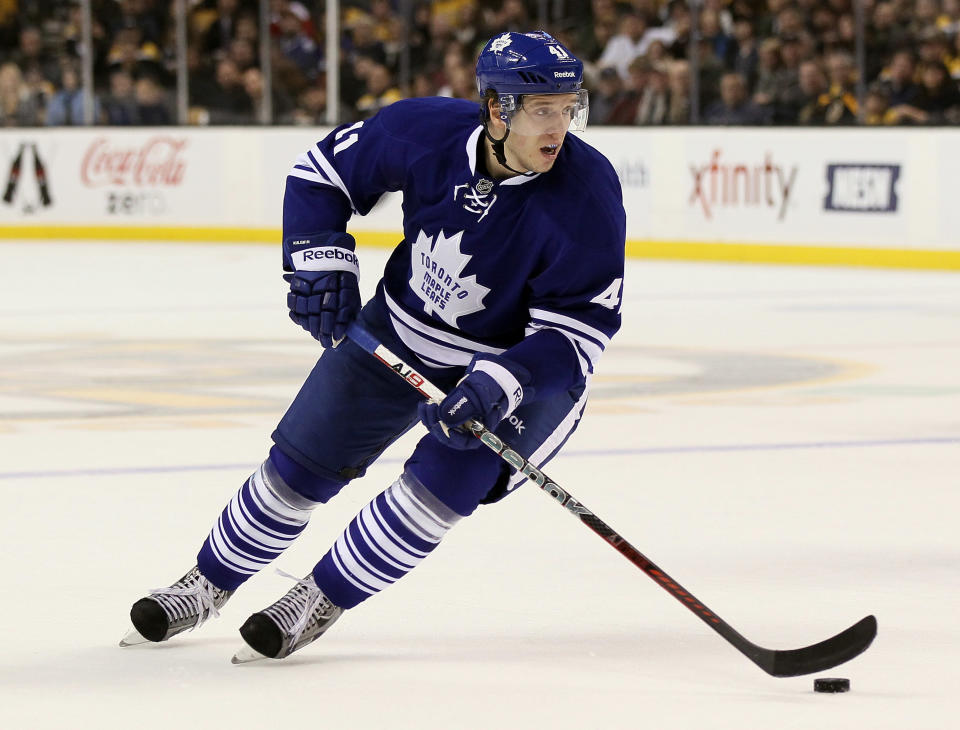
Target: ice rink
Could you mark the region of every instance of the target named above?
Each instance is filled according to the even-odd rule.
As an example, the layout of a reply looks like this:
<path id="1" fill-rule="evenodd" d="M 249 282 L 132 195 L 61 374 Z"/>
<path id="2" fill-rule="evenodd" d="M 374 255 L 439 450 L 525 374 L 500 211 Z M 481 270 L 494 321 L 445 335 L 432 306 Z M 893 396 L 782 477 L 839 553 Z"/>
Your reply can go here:
<path id="1" fill-rule="evenodd" d="M 184 574 L 219 511 L 265 454 L 270 432 L 319 352 L 319 345 L 287 320 L 278 246 L 0 243 L 0 532 L 3 548 L 0 672 L 0 728 L 167 728 L 482 729 L 544 728 L 944 730 L 957 727 L 960 703 L 960 275 L 946 273 L 630 261 L 625 292 L 624 327 L 602 360 L 586 419 L 547 473 L 752 641 L 776 649 L 819 642 L 872 612 L 879 619 L 879 638 L 862 657 L 818 676 L 850 677 L 849 695 L 814 695 L 811 677 L 775 680 L 762 672 L 548 497 L 532 486 L 460 523 L 433 556 L 396 586 L 350 612 L 320 641 L 285 661 L 231 666 L 242 620 L 285 593 L 291 582 L 269 570 L 252 579 L 213 622 L 164 644 L 118 649 L 132 601 Z M 419 427 L 330 504 L 317 510 L 306 533 L 275 567 L 304 575 L 361 507 L 394 479 Z M 365 289 L 371 292 L 387 252 L 361 250 Z"/>

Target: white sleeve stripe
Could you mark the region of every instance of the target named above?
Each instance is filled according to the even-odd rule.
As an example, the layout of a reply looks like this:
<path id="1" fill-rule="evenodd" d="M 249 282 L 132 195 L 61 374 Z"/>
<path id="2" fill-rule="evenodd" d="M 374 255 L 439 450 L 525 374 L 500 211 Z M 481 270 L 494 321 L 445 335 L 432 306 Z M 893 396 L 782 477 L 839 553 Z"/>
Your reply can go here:
<path id="1" fill-rule="evenodd" d="M 507 400 L 507 408 L 503 417 L 507 418 L 520 404 L 523 398 L 523 390 L 521 384 L 507 368 L 488 360 L 478 359 L 472 369 L 473 372 L 483 372 L 490 376 L 504 392 Z"/>
<path id="2" fill-rule="evenodd" d="M 308 153 L 321 172 L 325 174 L 329 180 L 345 194 L 350 204 L 352 210 L 357 211 L 349 191 L 341 178 L 335 169 L 324 156 L 318 145 L 314 145 L 314 148 Z"/>
<path id="3" fill-rule="evenodd" d="M 532 318 L 543 320 L 547 322 L 554 323 L 564 326 L 576 331 L 584 336 L 594 340 L 603 348 L 609 345 L 610 339 L 600 331 L 572 317 L 540 309 L 530 309 L 529 312 Z"/>
<path id="4" fill-rule="evenodd" d="M 573 334 L 560 328 L 531 323 L 525 330 L 525 336 L 528 337 L 538 331 L 545 329 L 550 329 L 555 331 L 567 338 L 573 348 L 579 363 L 581 371 L 585 376 L 589 375 L 594 369 L 595 361 L 590 359 Z"/>
<path id="5" fill-rule="evenodd" d="M 579 346 L 587 357 L 592 361 L 597 361 L 605 350 L 593 340 L 585 337 L 578 332 L 570 330 L 561 326 L 531 322 L 531 326 L 538 330 L 549 329 L 557 332 L 563 335 Z"/>
<path id="6" fill-rule="evenodd" d="M 300 167 L 318 174 L 320 174 L 320 170 L 309 152 L 306 152 L 299 155 L 296 160 L 294 167 Z"/>
<path id="7" fill-rule="evenodd" d="M 579 346 L 576 338 L 570 333 L 558 328 L 548 328 L 560 333 L 570 341 L 580 365 L 581 371 L 585 376 L 591 373 L 595 368 L 595 363 L 583 349 Z"/>
<path id="8" fill-rule="evenodd" d="M 318 174 L 302 169 L 304 168 L 294 167 L 288 174 L 289 177 L 294 177 L 306 180 L 315 183 L 336 188 L 327 180 Z"/>
<path id="9" fill-rule="evenodd" d="M 398 320 L 412 330 L 453 347 L 461 348 L 472 356 L 475 352 L 484 352 L 494 354 L 502 354 L 506 349 L 490 346 L 454 335 L 432 327 L 416 319 L 406 312 L 392 298 L 384 289 L 384 297 L 391 314 Z"/>

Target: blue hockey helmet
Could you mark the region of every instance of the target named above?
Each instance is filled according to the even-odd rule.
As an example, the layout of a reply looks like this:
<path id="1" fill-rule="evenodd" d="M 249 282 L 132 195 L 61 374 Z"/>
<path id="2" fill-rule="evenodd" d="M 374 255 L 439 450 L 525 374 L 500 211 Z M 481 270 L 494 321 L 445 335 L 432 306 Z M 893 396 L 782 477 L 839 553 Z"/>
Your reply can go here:
<path id="1" fill-rule="evenodd" d="M 500 118 L 509 126 L 511 117 L 520 106 L 521 95 L 558 94 L 577 94 L 571 128 L 575 131 L 582 130 L 586 124 L 588 102 L 586 90 L 581 90 L 583 63 L 558 41 L 543 30 L 530 33 L 506 32 L 493 37 L 485 46 L 479 55 L 476 68 L 477 91 L 484 97 L 492 90 L 497 96 L 501 105 Z"/>

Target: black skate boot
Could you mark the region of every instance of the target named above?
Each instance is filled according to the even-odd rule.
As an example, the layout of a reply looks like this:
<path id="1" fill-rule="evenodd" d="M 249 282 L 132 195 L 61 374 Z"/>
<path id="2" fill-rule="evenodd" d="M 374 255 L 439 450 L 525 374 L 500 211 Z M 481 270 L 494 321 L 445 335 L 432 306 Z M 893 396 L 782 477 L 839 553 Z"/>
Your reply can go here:
<path id="1" fill-rule="evenodd" d="M 331 602 L 316 585 L 314 577 L 310 574 L 301 580 L 288 575 L 298 583 L 284 596 L 272 605 L 249 617 L 240 629 L 241 635 L 248 645 L 236 653 L 232 660 L 235 665 L 264 658 L 282 659 L 319 638 L 343 613 L 343 609 Z"/>
<path id="2" fill-rule="evenodd" d="M 120 642 L 121 647 L 149 642 L 163 642 L 182 632 L 196 628 L 208 619 L 219 615 L 219 610 L 235 592 L 218 589 L 204 577 L 195 566 L 185 575 L 168 588 L 150 590 L 150 595 L 135 602 L 129 614 L 134 627 Z"/>

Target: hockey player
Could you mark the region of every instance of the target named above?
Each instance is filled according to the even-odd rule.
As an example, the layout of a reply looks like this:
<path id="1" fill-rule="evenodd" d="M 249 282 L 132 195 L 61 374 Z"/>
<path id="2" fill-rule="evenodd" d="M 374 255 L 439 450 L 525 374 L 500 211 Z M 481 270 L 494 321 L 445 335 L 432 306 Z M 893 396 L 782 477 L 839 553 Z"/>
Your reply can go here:
<path id="1" fill-rule="evenodd" d="M 341 614 L 402 577 L 426 557 L 458 520 L 512 492 L 524 479 L 460 426 L 472 418 L 480 421 L 538 466 L 556 455 L 583 414 L 591 372 L 619 326 L 626 221 L 618 179 L 608 160 L 568 131 L 584 129 L 588 108 L 587 92 L 581 88 L 582 63 L 548 33 L 510 33 L 491 38 L 479 56 L 476 74 L 482 105 L 446 98 L 412 99 L 395 103 L 368 120 L 339 127 L 299 157 L 287 179 L 283 213 L 283 260 L 291 318 L 326 348 L 273 434 L 269 456 L 227 505 L 199 550 L 196 566 L 172 586 L 151 592 L 130 609 L 134 628 L 121 644 L 166 640 L 215 616 L 237 588 L 283 552 L 305 527 L 314 509 L 332 498 L 419 420 L 427 428 L 397 480 L 358 513 L 311 572 L 275 603 L 248 618 L 239 631 L 248 645 L 233 659 L 282 658 L 320 637 Z M 390 256 L 374 298 L 361 308 L 354 238 L 345 232 L 351 214 L 367 214 L 386 191 L 403 191 L 403 239 Z M 419 395 L 344 335 L 354 320 L 449 393 L 442 403 L 423 403 Z"/>

